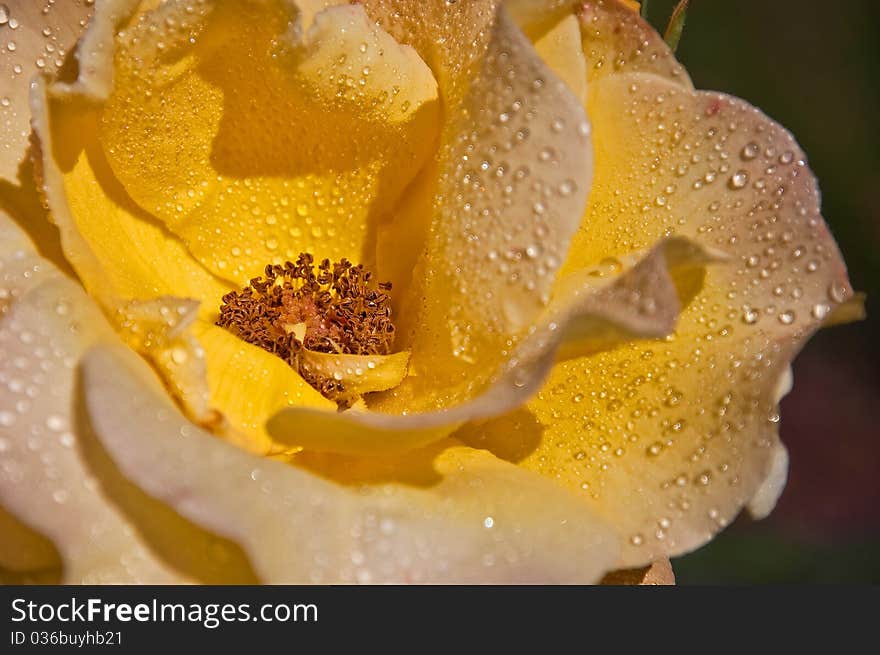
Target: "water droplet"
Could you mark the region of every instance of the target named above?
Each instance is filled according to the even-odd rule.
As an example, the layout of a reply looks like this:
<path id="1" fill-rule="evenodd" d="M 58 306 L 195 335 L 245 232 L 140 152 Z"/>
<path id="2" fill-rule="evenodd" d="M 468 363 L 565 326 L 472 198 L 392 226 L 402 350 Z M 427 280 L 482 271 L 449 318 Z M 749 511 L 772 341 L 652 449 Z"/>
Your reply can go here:
<path id="1" fill-rule="evenodd" d="M 743 308 L 742 319 L 743 322 L 749 325 L 756 323 L 759 317 L 759 313 L 750 307 Z"/>
<path id="2" fill-rule="evenodd" d="M 729 188 L 736 190 L 744 188 L 748 182 L 749 176 L 748 172 L 744 170 L 738 170 L 729 180 Z"/>
<path id="3" fill-rule="evenodd" d="M 4 25 L 8 23 L 10 18 L 10 12 L 8 6 L 5 4 L 0 4 L 0 25 Z"/>
<path id="4" fill-rule="evenodd" d="M 759 153 L 759 146 L 754 142 L 750 142 L 744 146 L 741 152 L 742 159 L 747 161 L 755 158 Z"/>
<path id="5" fill-rule="evenodd" d="M 818 320 L 822 320 L 826 317 L 830 310 L 829 306 L 823 303 L 819 303 L 814 305 L 811 311 L 811 315 Z"/>
<path id="6" fill-rule="evenodd" d="M 46 422 L 47 427 L 51 430 L 55 432 L 59 432 L 65 429 L 66 423 L 65 419 L 61 416 L 54 414 L 52 414 L 47 417 Z"/>
<path id="7" fill-rule="evenodd" d="M 833 281 L 828 288 L 828 295 L 831 300 L 836 303 L 840 303 L 845 301 L 848 295 L 848 289 L 844 283 L 837 281 Z"/>

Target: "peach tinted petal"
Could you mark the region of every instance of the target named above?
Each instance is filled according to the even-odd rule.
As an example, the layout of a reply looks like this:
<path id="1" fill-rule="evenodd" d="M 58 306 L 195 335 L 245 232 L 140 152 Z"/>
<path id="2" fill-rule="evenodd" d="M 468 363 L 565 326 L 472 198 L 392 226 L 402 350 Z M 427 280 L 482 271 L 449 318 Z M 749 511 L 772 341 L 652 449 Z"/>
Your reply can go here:
<path id="1" fill-rule="evenodd" d="M 693 88 L 687 72 L 675 58 L 672 52 L 657 32 L 627 5 L 619 0 L 587 0 L 582 3 L 577 12 L 581 26 L 584 52 L 588 61 L 587 72 L 589 84 L 604 77 L 630 73 L 649 73 L 658 75 L 689 89 Z"/>
<path id="2" fill-rule="evenodd" d="M 30 0 L 6 0 L 3 4 L 2 22 L 0 26 L 0 108 L 0 179 L 16 181 L 27 150 L 31 116 L 28 99 L 28 89 L 32 76 L 41 73 L 53 73 L 61 67 L 79 36 L 83 32 L 93 10 L 93 3 L 82 0 L 49 3 Z"/>
<path id="3" fill-rule="evenodd" d="M 294 260 L 300 252 L 312 252 L 318 259 L 372 261 L 376 227 L 433 149 L 438 120 L 437 86 L 430 71 L 412 48 L 399 45 L 356 5 L 336 6 L 316 13 L 306 31 L 289 3 L 275 0 L 258 4 L 207 2 L 190 14 L 188 2 L 172 1 L 131 21 L 115 38 L 115 80 L 101 117 L 101 139 L 109 164 L 135 202 L 173 231 L 204 266 L 216 274 L 243 286 L 268 264 Z"/>
<path id="4" fill-rule="evenodd" d="M 517 416 L 535 426 L 529 450 L 515 452 L 518 464 L 551 476 L 578 491 L 602 515 L 616 524 L 627 541 L 623 562 L 634 567 L 659 556 L 683 553 L 700 545 L 728 523 L 768 480 L 777 495 L 783 467 L 779 464 L 777 386 L 797 351 L 829 312 L 852 296 L 843 261 L 820 215 L 818 190 L 799 147 L 785 130 L 742 101 L 718 93 L 694 92 L 655 75 L 634 74 L 605 77 L 590 84 L 588 109 L 595 129 L 596 175 L 590 205 L 564 270 L 573 271 L 599 264 L 618 265 L 607 257 L 639 249 L 672 232 L 728 254 L 730 264 L 708 268 L 702 289 L 684 310 L 674 336 L 661 343 L 635 342 L 615 350 L 557 364 L 543 390 Z M 474 445 L 491 444 L 510 426 L 507 418 L 477 429 L 466 441 Z"/>
<path id="5" fill-rule="evenodd" d="M 0 404 L 0 502 L 6 511 L 46 537 L 55 545 L 63 563 L 63 583 L 141 582 L 168 583 L 187 580 L 160 561 L 140 541 L 131 523 L 103 494 L 95 474 L 82 457 L 72 400 L 75 368 L 82 352 L 94 343 L 116 338 L 97 308 L 76 284 L 58 272 L 51 264 L 37 256 L 25 237 L 5 215 L 0 214 L 0 309 L 0 376 L 5 388 Z"/>
<path id="6" fill-rule="evenodd" d="M 349 490 L 289 465 L 254 457 L 219 441 L 188 423 L 168 401 L 150 370 L 124 350 L 100 348 L 91 352 L 83 369 L 86 409 L 100 441 L 125 476 L 190 520 L 241 544 L 263 582 L 592 582 L 614 561 L 615 543 L 603 526 L 592 520 L 582 504 L 551 483 L 478 451 L 455 447 L 439 455 L 434 465 L 440 481 L 428 489 L 413 489 L 395 483 Z M 117 410 L 124 400 L 126 413 Z"/>

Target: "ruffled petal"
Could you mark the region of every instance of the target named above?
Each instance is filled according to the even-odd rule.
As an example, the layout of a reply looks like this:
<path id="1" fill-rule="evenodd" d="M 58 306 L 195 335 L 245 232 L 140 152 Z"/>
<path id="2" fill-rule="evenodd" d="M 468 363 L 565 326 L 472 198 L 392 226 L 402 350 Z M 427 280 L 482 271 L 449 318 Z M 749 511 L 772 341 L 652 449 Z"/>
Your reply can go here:
<path id="1" fill-rule="evenodd" d="M 78 1 L 43 3 L 30 0 L 7 0 L 3 4 L 3 22 L 0 28 L 2 43 L 0 50 L 0 75 L 4 76 L 0 95 L 0 180 L 14 182 L 19 180 L 19 166 L 26 165 L 25 156 L 29 142 L 31 113 L 28 98 L 28 89 L 32 77 L 39 73 L 52 74 L 62 68 L 69 52 L 85 28 L 93 11 L 93 2 Z"/>
<path id="2" fill-rule="evenodd" d="M 0 379 L 5 387 L 0 403 L 0 503 L 27 533 L 10 545 L 30 549 L 35 541 L 44 544 L 44 565 L 52 561 L 52 551 L 46 551 L 44 536 L 54 544 L 63 565 L 63 583 L 143 582 L 170 583 L 189 580 L 155 557 L 141 542 L 130 520 L 104 496 L 96 475 L 82 456 L 72 401 L 76 363 L 83 351 L 95 343 L 116 338 L 97 308 L 76 284 L 58 272 L 50 263 L 36 255 L 32 245 L 4 214 L 0 214 L 0 343 Z M 5 552 L 3 560 L 35 565 L 36 552 Z"/>
<path id="3" fill-rule="evenodd" d="M 191 253 L 211 272 L 243 286 L 269 264 L 293 260 L 303 251 L 328 259 L 372 263 L 377 226 L 435 146 L 439 107 L 434 76 L 412 48 L 399 45 L 356 5 L 331 7 L 313 15 L 306 30 L 288 2 L 276 2 L 202 3 L 194 13 L 189 2 L 170 2 L 129 22 L 106 50 L 115 50 L 114 84 L 102 112 L 100 138 L 110 166 L 134 201 L 182 239 Z"/>
<path id="4" fill-rule="evenodd" d="M 125 476 L 190 520 L 241 544 L 263 583 L 412 582 L 594 582 L 614 561 L 616 545 L 602 525 L 593 521 L 583 505 L 557 486 L 481 452 L 455 446 L 441 453 L 434 462 L 438 481 L 429 488 L 418 489 L 392 483 L 351 489 L 337 485 L 292 466 L 254 457 L 219 441 L 188 423 L 168 401 L 151 371 L 127 351 L 100 347 L 90 352 L 82 370 L 85 407 L 97 437 Z"/>
<path id="5" fill-rule="evenodd" d="M 706 542 L 763 488 L 758 513 L 768 510 L 779 493 L 785 472 L 777 435 L 779 381 L 803 343 L 836 308 L 853 297 L 841 256 L 820 215 L 818 190 L 799 147 L 785 130 L 742 101 L 718 93 L 694 92 L 663 77 L 638 73 L 605 76 L 590 83 L 588 109 L 594 128 L 596 174 L 590 205 L 564 270 L 573 272 L 594 266 L 618 267 L 621 256 L 669 234 L 682 235 L 727 254 L 732 264 L 708 268 L 702 288 L 683 312 L 674 336 L 662 343 L 639 342 L 588 357 L 572 359 L 556 366 L 543 390 L 519 412 L 458 434 L 467 444 L 491 447 L 509 433 L 512 421 L 531 426 L 531 441 L 511 454 L 521 466 L 544 473 L 578 491 L 628 539 L 622 562 L 636 567 L 660 556 L 684 553 Z"/>

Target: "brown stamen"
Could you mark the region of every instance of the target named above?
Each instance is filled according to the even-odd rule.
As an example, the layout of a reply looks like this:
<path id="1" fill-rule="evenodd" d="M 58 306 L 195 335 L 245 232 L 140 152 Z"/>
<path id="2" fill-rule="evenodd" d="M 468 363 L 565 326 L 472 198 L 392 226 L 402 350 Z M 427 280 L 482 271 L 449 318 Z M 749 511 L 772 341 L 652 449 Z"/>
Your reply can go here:
<path id="1" fill-rule="evenodd" d="M 368 355 L 386 355 L 390 353 L 394 338 L 395 328 L 391 320 L 390 283 L 372 284 L 372 274 L 361 265 L 353 265 L 345 259 L 333 264 L 326 258 L 315 268 L 311 254 L 301 253 L 295 264 L 289 261 L 282 265 L 267 265 L 264 278 L 252 278 L 248 287 L 225 295 L 216 324 L 229 330 L 245 341 L 276 355 L 298 370 L 309 383 L 329 399 L 340 401 L 345 390 L 341 382 L 312 375 L 300 362 L 303 349 L 325 353 Z"/>

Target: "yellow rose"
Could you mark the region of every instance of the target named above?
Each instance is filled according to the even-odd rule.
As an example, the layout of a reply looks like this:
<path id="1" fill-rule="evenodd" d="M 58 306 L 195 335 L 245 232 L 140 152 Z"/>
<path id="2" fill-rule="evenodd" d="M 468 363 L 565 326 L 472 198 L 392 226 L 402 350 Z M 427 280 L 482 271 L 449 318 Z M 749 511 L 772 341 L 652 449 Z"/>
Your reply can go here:
<path id="1" fill-rule="evenodd" d="M 20 32 L 17 50 L 52 72 L 27 82 L 29 67 L 5 90 L 4 213 L 0 219 L 0 525 L 0 564 L 10 575 L 77 582 L 596 582 L 608 571 L 645 566 L 704 544 L 746 505 L 757 517 L 770 512 L 785 482 L 788 455 L 777 438 L 777 402 L 789 385 L 789 363 L 809 335 L 823 324 L 855 317 L 861 309 L 836 246 L 819 213 L 818 191 L 801 150 L 785 130 L 739 99 L 695 89 L 662 40 L 624 1 L 364 0 L 356 4 L 316 0 L 99 0 L 82 37 L 93 3 L 7 3 Z"/>

